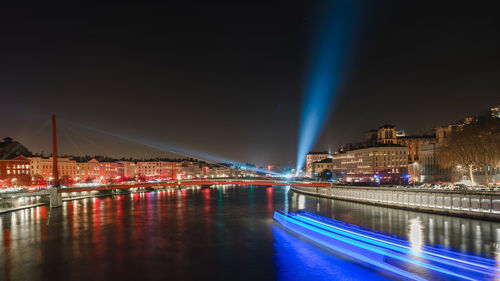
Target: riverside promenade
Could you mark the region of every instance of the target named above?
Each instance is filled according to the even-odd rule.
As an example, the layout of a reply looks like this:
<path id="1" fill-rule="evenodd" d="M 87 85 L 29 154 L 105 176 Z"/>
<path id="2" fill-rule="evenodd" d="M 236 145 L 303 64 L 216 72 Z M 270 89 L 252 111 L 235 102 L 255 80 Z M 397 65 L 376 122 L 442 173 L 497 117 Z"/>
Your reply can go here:
<path id="1" fill-rule="evenodd" d="M 500 221 L 500 192 L 488 191 L 467 191 L 404 188 L 382 187 L 363 187 L 332 185 L 329 187 L 291 186 L 292 190 L 304 194 L 329 198 L 396 208 L 449 215 L 467 217 L 497 221 Z"/>

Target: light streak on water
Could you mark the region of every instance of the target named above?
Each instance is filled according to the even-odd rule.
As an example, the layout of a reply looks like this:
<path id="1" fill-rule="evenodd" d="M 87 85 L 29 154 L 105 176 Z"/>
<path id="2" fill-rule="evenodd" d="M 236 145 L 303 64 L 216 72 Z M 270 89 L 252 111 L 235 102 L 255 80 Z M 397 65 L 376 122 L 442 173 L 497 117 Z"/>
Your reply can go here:
<path id="1" fill-rule="evenodd" d="M 293 213 L 275 212 L 274 219 L 285 229 L 336 253 L 358 262 L 369 265 L 369 267 L 395 277 L 413 280 L 438 279 L 457 280 L 485 280 L 500 278 L 500 271 L 494 259 L 465 254 L 450 250 L 431 247 L 423 245 L 421 220 L 411 220 L 409 241 L 402 240 L 392 236 L 375 233 L 349 224 L 305 212 Z M 417 244 L 418 252 L 414 252 Z"/>

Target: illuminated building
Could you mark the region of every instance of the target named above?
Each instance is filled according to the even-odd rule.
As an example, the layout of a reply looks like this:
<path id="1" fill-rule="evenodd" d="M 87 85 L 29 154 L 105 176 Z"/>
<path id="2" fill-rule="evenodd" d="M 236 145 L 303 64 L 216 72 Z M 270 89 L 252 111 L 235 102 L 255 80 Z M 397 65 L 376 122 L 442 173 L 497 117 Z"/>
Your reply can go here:
<path id="1" fill-rule="evenodd" d="M 328 178 L 325 173 L 330 173 L 330 175 L 332 174 L 334 165 L 333 164 L 333 160 L 331 156 L 329 157 L 319 161 L 315 162 L 312 163 L 312 173 L 313 177 L 318 178 L 318 177 L 323 178 Z"/>
<path id="2" fill-rule="evenodd" d="M 333 155 L 332 165 L 333 167 L 333 173 L 344 175 L 345 180 L 349 182 L 366 181 L 372 181 L 376 178 L 381 181 L 394 182 L 401 181 L 403 177 L 407 176 L 408 168 L 407 160 L 408 156 L 408 148 L 404 146 L 396 145 L 377 146 L 357 149 Z"/>
<path id="3" fill-rule="evenodd" d="M 177 175 L 181 166 L 180 162 L 155 161 L 140 161 L 136 163 L 137 171 L 137 175 L 141 175 L 147 178 L 157 178 L 155 177 L 164 178 L 177 178 Z"/>
<path id="4" fill-rule="evenodd" d="M 230 167 L 224 166 L 220 166 L 222 167 L 217 167 L 215 168 L 216 172 L 216 177 L 229 177 L 234 176 L 233 171 Z"/>
<path id="5" fill-rule="evenodd" d="M 122 164 L 123 166 L 123 176 L 127 178 L 133 178 L 137 176 L 137 166 L 135 162 L 131 161 L 119 161 L 118 163 Z"/>
<path id="6" fill-rule="evenodd" d="M 490 108 L 491 118 L 500 118 L 500 104 L 496 106 L 491 108 L 491 110 Z"/>
<path id="7" fill-rule="evenodd" d="M 200 162 L 188 160 L 185 160 L 181 162 L 180 174 L 182 178 L 192 178 L 201 177 L 202 173 L 202 165 Z M 218 170 L 217 172 L 217 167 L 214 167 L 212 170 L 216 175 L 217 178 L 217 176 Z"/>
<path id="8" fill-rule="evenodd" d="M 452 169 L 444 167 L 439 158 L 437 152 L 442 143 L 435 143 L 433 144 L 427 144 L 422 146 L 421 176 L 420 181 L 425 183 L 440 182 L 448 182 L 452 181 Z"/>
<path id="9" fill-rule="evenodd" d="M 397 142 L 396 130 L 394 126 L 386 124 L 378 129 L 377 134 L 377 143 L 382 144 L 396 144 Z"/>
<path id="10" fill-rule="evenodd" d="M 113 162 L 99 162 L 99 179 L 102 180 L 108 180 L 115 179 L 119 177 L 123 177 L 123 165 L 119 163 Z"/>
<path id="11" fill-rule="evenodd" d="M 330 155 L 331 157 L 331 153 L 325 151 L 323 152 L 309 152 L 306 156 L 306 167 L 305 165 L 306 171 L 306 175 L 307 177 L 311 177 L 313 176 L 312 163 L 328 158 Z"/>
<path id="12" fill-rule="evenodd" d="M 97 178 L 98 174 L 97 171 L 94 176 L 89 176 L 91 175 L 91 171 L 89 169 L 89 164 L 86 162 L 77 162 L 77 174 L 76 179 L 78 179 L 78 181 L 85 181 L 88 179 L 93 178 Z"/>
<path id="13" fill-rule="evenodd" d="M 397 131 L 393 125 L 387 125 L 382 126 L 377 130 L 371 130 L 365 134 L 365 141 L 367 146 L 370 146 L 382 144 L 384 145 L 391 144 L 396 144 L 408 147 L 408 162 L 412 163 L 420 161 L 421 145 L 428 144 L 436 142 L 436 137 L 433 135 L 411 136 L 407 136 L 403 131 Z"/>
<path id="14" fill-rule="evenodd" d="M 52 172 L 53 162 L 52 157 L 44 158 L 46 157 L 27 157 L 30 161 L 31 166 L 31 170 L 32 182 L 39 178 L 47 181 L 53 176 Z M 58 163 L 59 177 L 73 179 L 77 178 L 78 174 L 77 165 L 76 161 L 69 158 L 63 157 L 57 157 Z"/>
<path id="15" fill-rule="evenodd" d="M 124 165 L 120 163 L 112 162 L 100 162 L 95 159 L 91 159 L 91 160 L 85 163 L 77 163 L 77 177 L 79 181 L 98 181 L 103 182 L 111 180 L 116 179 L 124 176 Z"/>
<path id="16" fill-rule="evenodd" d="M 30 160 L 23 156 L 18 156 L 11 159 L 0 160 L 0 187 L 21 186 L 31 185 Z"/>
<path id="17" fill-rule="evenodd" d="M 431 135 L 424 135 L 422 136 L 408 136 L 398 137 L 396 140 L 396 144 L 402 145 L 408 147 L 408 162 L 410 163 L 419 162 L 421 158 L 421 153 L 422 145 L 431 144 L 436 142 L 435 136 Z"/>

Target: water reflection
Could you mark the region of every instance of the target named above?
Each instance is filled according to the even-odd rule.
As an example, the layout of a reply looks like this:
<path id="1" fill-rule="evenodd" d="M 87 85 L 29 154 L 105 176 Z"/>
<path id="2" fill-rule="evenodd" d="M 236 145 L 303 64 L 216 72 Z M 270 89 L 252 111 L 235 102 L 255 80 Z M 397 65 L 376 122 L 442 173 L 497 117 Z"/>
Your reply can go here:
<path id="1" fill-rule="evenodd" d="M 467 253 L 475 253 L 479 255 L 494 256 L 496 251 L 491 242 L 500 244 L 500 235 L 496 234 L 500 232 L 500 223 L 495 222 L 417 212 L 376 206 L 316 197 L 293 193 L 291 197 L 291 211 L 305 210 L 338 220 L 383 232 L 391 233 L 408 240 L 418 249 L 424 244 L 439 247 L 452 248 Z M 317 208 L 318 199 L 321 207 L 319 212 Z"/>
<path id="2" fill-rule="evenodd" d="M 424 245 L 424 239 L 423 228 L 424 228 L 420 219 L 420 217 L 415 217 L 417 218 L 410 219 L 409 224 L 408 235 L 408 239 L 410 243 L 411 247 L 413 253 L 416 254 L 420 253 Z"/>
<path id="3" fill-rule="evenodd" d="M 300 210 L 304 210 L 306 208 L 305 205 L 305 196 L 301 194 L 299 195 L 298 196 L 298 204 L 297 208 Z"/>
<path id="4" fill-rule="evenodd" d="M 274 226 L 272 220 L 273 211 L 288 208 L 293 211 L 302 209 L 339 220 L 404 237 L 417 246 L 424 244 L 439 244 L 470 251 L 497 255 L 500 242 L 500 227 L 498 223 L 412 212 L 313 197 L 298 194 L 286 188 L 244 187 L 219 187 L 210 189 L 171 190 L 93 198 L 65 202 L 61 208 L 50 211 L 44 206 L 0 215 L 0 280 L 154 280 L 158 279 L 235 280 L 271 280 L 276 279 L 299 280 L 343 279 L 350 280 L 361 280 L 368 275 L 373 281 L 380 277 L 374 272 L 365 270 L 303 241 Z"/>
<path id="5" fill-rule="evenodd" d="M 335 256 L 326 254 L 322 249 L 316 247 L 309 243 L 294 236 L 277 226 L 273 225 L 272 228 L 274 241 L 273 242 L 274 248 L 276 252 L 274 262 L 277 268 L 277 280 L 339 280 L 389 280 L 372 271 Z"/>

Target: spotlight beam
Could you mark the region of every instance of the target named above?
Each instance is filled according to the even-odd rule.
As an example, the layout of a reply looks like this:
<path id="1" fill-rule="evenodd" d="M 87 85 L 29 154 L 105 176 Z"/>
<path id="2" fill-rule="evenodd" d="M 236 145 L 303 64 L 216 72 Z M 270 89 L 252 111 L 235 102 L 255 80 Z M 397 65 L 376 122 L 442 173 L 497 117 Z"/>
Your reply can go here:
<path id="1" fill-rule="evenodd" d="M 305 161 L 305 156 L 314 146 L 323 126 L 329 112 L 338 87 L 345 55 L 349 41 L 350 31 L 352 28 L 353 11 L 354 1 L 346 0 L 342 0 L 333 4 L 326 4 L 320 17 L 320 25 L 314 41 L 311 58 L 309 74 L 307 78 L 300 122 L 298 143 L 296 172 L 299 173 L 303 166 Z"/>
<path id="2" fill-rule="evenodd" d="M 120 139 L 139 144 L 144 146 L 178 155 L 189 158 L 194 158 L 206 161 L 206 162 L 217 165 L 220 165 L 220 163 L 229 163 L 239 168 L 246 166 L 245 164 L 233 161 L 223 158 L 216 156 L 187 149 L 180 147 L 178 147 L 161 142 L 137 137 L 137 136 L 126 135 L 91 127 L 71 121 L 67 120 L 60 120 L 68 124 L 88 130 Z M 255 168 L 256 169 L 249 169 L 254 172 L 269 173 L 267 170 L 263 169 Z M 279 173 L 271 171 L 271 174 L 277 176 L 284 176 Z"/>

